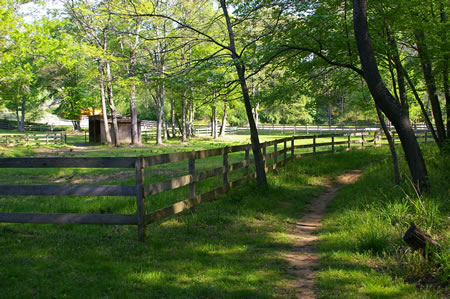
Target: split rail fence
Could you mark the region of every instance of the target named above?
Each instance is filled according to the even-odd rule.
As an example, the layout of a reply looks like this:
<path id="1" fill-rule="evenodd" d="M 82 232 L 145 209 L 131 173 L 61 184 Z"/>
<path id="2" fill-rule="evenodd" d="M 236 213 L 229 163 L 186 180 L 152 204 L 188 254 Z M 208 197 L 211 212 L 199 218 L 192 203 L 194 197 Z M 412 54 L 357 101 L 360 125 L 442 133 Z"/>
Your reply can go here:
<path id="1" fill-rule="evenodd" d="M 36 145 L 47 144 L 45 145 L 54 144 L 64 144 L 66 139 L 66 133 L 48 133 L 46 134 L 26 134 L 4 135 L 0 136 L 0 144 L 7 147 L 18 145 Z"/>
<path id="2" fill-rule="evenodd" d="M 93 185 L 71 184 L 43 185 L 0 185 L 0 196 L 10 195 L 17 196 L 126 196 L 135 197 L 136 203 L 136 214 L 88 214 L 0 212 L 0 222 L 19 223 L 54 224 L 98 224 L 121 225 L 138 225 L 138 239 L 142 242 L 145 238 L 145 228 L 147 224 L 155 222 L 193 207 L 203 201 L 210 200 L 227 191 L 256 177 L 251 166 L 255 162 L 250 156 L 252 150 L 249 144 L 214 149 L 149 156 L 131 157 L 74 158 L 0 158 L 0 168 L 135 168 L 136 185 Z M 354 143 L 358 149 L 377 144 L 382 136 L 376 133 L 370 136 L 366 131 L 360 133 L 297 136 L 261 143 L 266 172 L 270 172 L 283 165 L 288 161 L 309 154 L 326 153 L 351 150 Z M 189 174 L 168 180 L 149 184 L 145 182 L 144 172 L 147 167 L 185 161 L 188 165 Z M 153 195 L 178 188 L 189 185 L 189 198 L 157 210 L 146 212 L 146 203 Z M 215 176 L 223 176 L 223 185 L 201 194 L 196 193 L 196 183 Z M 196 171 L 196 161 L 215 156 L 222 156 L 222 166 L 204 171 Z M 239 152 L 244 158 L 239 163 L 229 163 L 229 154 Z M 230 180 L 230 173 L 244 167 L 243 176 L 234 180 Z M 296 140 L 313 140 L 308 144 L 295 144 Z M 308 153 L 299 153 L 301 149 L 313 149 Z M 355 141 L 354 136 L 360 138 Z M 327 142 L 322 142 L 325 137 Z"/>

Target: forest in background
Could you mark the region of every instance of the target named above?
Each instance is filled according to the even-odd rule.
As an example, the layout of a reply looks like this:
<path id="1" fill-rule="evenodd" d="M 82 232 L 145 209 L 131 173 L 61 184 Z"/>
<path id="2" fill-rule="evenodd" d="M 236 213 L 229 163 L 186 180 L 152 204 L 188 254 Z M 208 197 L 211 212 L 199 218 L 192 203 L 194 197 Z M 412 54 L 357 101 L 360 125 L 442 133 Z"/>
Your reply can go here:
<path id="1" fill-rule="evenodd" d="M 18 121 L 35 119 L 43 110 L 39 108 L 47 103 L 51 112 L 76 121 L 84 111 L 94 108 L 101 109 L 103 100 L 107 113 L 130 116 L 134 101 L 138 119 L 163 120 L 174 124 L 176 130 L 194 120 L 210 122 L 216 118 L 232 125 L 242 125 L 248 123 L 239 83 L 230 54 L 226 52 L 227 29 L 219 3 L 212 1 L 57 1 L 45 7 L 46 1 L 22 1 L 0 0 L 0 90 L 1 106 L 16 113 Z M 244 1 L 229 1 L 231 19 L 236 47 L 246 69 L 247 81 L 255 122 L 282 124 L 334 124 L 378 121 L 374 103 L 363 79 L 351 68 L 359 65 L 353 30 L 351 1 Z M 415 96 L 422 100 L 425 111 L 431 115 L 431 105 L 419 49 L 425 47 L 439 101 L 444 108 L 448 79 L 448 48 L 444 1 L 399 1 L 388 3 L 379 2 L 369 4 L 370 31 L 382 75 L 389 88 L 406 109 L 411 120 L 423 123 L 424 117 Z M 407 79 L 400 68 L 407 72 Z"/>

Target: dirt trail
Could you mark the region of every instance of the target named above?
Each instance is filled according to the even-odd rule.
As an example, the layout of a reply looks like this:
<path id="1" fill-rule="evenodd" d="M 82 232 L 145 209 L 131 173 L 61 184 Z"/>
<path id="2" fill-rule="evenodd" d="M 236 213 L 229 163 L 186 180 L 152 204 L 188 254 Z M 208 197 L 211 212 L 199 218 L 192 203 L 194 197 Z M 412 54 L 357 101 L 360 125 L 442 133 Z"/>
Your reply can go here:
<path id="1" fill-rule="evenodd" d="M 317 271 L 316 270 L 319 265 L 319 257 L 316 249 L 317 237 L 316 232 L 321 225 L 321 221 L 325 213 L 326 208 L 329 202 L 335 198 L 339 190 L 343 185 L 355 183 L 359 178 L 361 174 L 361 170 L 353 170 L 338 177 L 335 185 L 329 185 L 327 192 L 314 199 L 306 208 L 306 214 L 295 223 L 292 223 L 292 228 L 290 235 L 294 241 L 294 245 L 291 251 L 285 254 L 285 259 L 290 263 L 289 272 L 295 277 L 292 281 L 291 287 L 295 290 L 295 294 L 297 298 L 317 298 L 314 288 L 314 277 Z"/>

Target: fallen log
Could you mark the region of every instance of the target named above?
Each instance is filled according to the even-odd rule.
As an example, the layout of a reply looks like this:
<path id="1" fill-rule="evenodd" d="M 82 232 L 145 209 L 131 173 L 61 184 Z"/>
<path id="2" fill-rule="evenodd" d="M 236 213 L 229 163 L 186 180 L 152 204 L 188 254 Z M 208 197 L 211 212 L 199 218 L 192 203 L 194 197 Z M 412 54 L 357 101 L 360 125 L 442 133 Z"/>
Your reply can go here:
<path id="1" fill-rule="evenodd" d="M 418 228 L 413 222 L 410 227 L 403 236 L 403 240 L 412 248 L 421 252 L 424 257 L 428 258 L 428 252 L 435 250 L 439 250 L 441 247 L 439 243 L 432 239 L 432 237 Z"/>

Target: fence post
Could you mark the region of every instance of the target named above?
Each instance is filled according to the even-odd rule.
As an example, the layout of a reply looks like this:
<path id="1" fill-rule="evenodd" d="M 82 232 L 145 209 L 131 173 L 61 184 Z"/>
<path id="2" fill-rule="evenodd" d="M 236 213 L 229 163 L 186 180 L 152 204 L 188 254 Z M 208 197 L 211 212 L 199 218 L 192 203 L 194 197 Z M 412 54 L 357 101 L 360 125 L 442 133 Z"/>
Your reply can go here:
<path id="1" fill-rule="evenodd" d="M 250 144 L 248 144 L 245 150 L 245 158 L 246 164 L 245 168 L 247 177 L 249 174 L 249 170 L 250 160 L 249 155 L 250 157 L 249 153 L 250 149 Z"/>
<path id="2" fill-rule="evenodd" d="M 294 134 L 293 135 L 297 134 L 296 133 L 296 124 L 294 124 Z"/>
<path id="3" fill-rule="evenodd" d="M 332 151 L 334 154 L 335 150 L 335 137 L 333 134 L 332 139 Z"/>
<path id="4" fill-rule="evenodd" d="M 54 140 L 54 144 L 58 143 L 57 142 L 57 136 L 56 138 L 57 134 L 58 133 L 54 133 L 54 137 L 53 135 Z"/>
<path id="5" fill-rule="evenodd" d="M 351 133 L 349 133 L 348 137 L 348 141 L 347 144 L 348 142 L 348 147 L 346 148 L 350 149 L 351 145 Z"/>
<path id="6" fill-rule="evenodd" d="M 144 160 L 143 156 L 141 156 L 136 158 L 135 166 L 136 176 L 136 201 L 137 211 L 136 211 L 138 230 L 138 239 L 140 242 L 144 242 L 146 233 L 145 230 L 145 204 L 144 181 Z"/>
<path id="7" fill-rule="evenodd" d="M 425 136 L 424 134 L 425 139 L 425 143 L 427 143 L 427 131 L 425 131 Z"/>
<path id="8" fill-rule="evenodd" d="M 85 138 L 85 143 L 87 143 L 87 133 L 86 131 L 84 132 L 85 134 L 84 133 L 85 137 L 84 140 Z"/>
<path id="9" fill-rule="evenodd" d="M 292 136 L 291 141 L 291 157 L 293 160 L 294 156 L 295 146 L 294 147 L 295 140 L 294 136 Z"/>
<path id="10" fill-rule="evenodd" d="M 278 157 L 277 148 L 277 143 L 275 143 L 274 146 L 274 163 L 276 166 L 277 162 L 277 155 Z"/>
<path id="11" fill-rule="evenodd" d="M 285 138 L 284 143 L 284 160 L 288 159 L 287 158 L 287 141 Z"/>
<path id="12" fill-rule="evenodd" d="M 306 125 L 306 132 L 307 136 L 309 133 L 308 129 L 308 125 Z"/>
<path id="13" fill-rule="evenodd" d="M 365 136 L 363 131 L 361 134 L 361 142 L 363 148 L 364 146 Z"/>
<path id="14" fill-rule="evenodd" d="M 46 144 L 48 144 L 48 136 L 50 135 L 46 134 Z"/>
<path id="15" fill-rule="evenodd" d="M 192 177 L 193 181 L 194 180 L 195 174 L 195 152 L 193 149 L 191 159 L 189 159 L 188 163 L 189 173 Z M 189 185 L 190 199 L 192 199 L 196 196 L 195 193 L 195 183 L 194 181 L 190 184 Z"/>
<path id="16" fill-rule="evenodd" d="M 377 144 L 377 131 L 375 131 L 374 134 L 374 146 L 378 145 Z"/>
<path id="17" fill-rule="evenodd" d="M 316 135 L 314 135 L 313 138 L 313 153 L 316 153 Z"/>
<path id="18" fill-rule="evenodd" d="M 223 150 L 223 168 L 224 166 L 223 180 L 225 188 L 228 192 L 229 188 L 229 164 L 228 157 L 229 149 L 230 149 L 227 145 Z"/>

